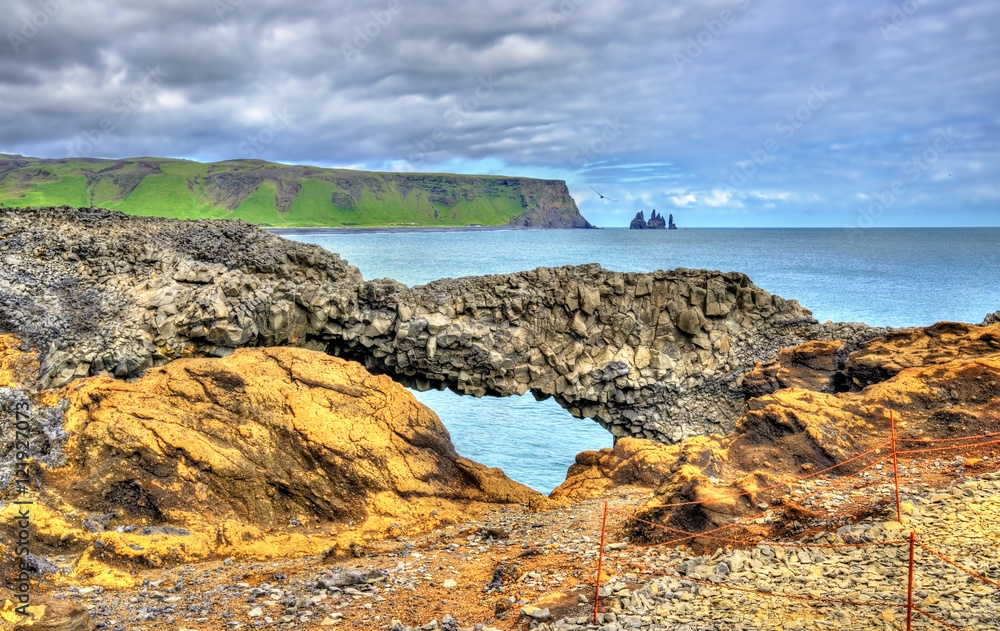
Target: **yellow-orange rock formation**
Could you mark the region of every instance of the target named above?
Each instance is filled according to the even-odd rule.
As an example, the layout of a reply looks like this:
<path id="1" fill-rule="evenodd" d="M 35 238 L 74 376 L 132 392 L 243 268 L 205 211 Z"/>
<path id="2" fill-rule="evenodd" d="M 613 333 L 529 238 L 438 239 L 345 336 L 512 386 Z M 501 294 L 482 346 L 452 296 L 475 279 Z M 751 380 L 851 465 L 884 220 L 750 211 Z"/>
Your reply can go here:
<path id="1" fill-rule="evenodd" d="M 757 368 L 756 374 L 778 378 L 761 378 L 760 383 L 811 384 L 818 390 L 827 390 L 833 383 L 848 384 L 851 369 L 872 379 L 880 375 L 885 378 L 857 391 L 834 393 L 787 386 L 748 401 L 748 410 L 731 435 L 692 438 L 672 447 L 637 439 L 621 439 L 614 449 L 580 453 L 565 483 L 552 492 L 554 497 L 585 498 L 621 483 L 645 485 L 657 490 L 643 514 L 649 520 L 681 529 L 698 531 L 756 511 L 759 489 L 842 463 L 890 440 L 890 411 L 896 415 L 898 435 L 905 438 L 943 438 L 1000 431 L 1000 325 L 985 327 L 942 322 L 932 327 L 893 333 L 889 340 L 876 339 L 852 354 L 838 370 L 829 370 L 838 349 L 832 345 L 811 343 L 783 351 L 776 364 Z M 635 530 L 650 538 L 671 537 L 640 524 Z M 855 471 L 856 464 L 837 468 L 837 474 Z M 706 502 L 698 505 L 669 506 L 687 502 Z M 769 499 L 779 502 L 783 490 Z"/>
<path id="2" fill-rule="evenodd" d="M 46 551 L 79 554 L 76 575 L 99 577 L 107 584 L 129 582 L 125 572 L 108 572 L 108 568 L 132 560 L 155 566 L 220 555 L 292 556 L 367 545 L 373 539 L 408 533 L 468 518 L 498 503 L 540 504 L 546 501 L 540 494 L 507 478 L 502 472 L 459 457 L 438 417 L 388 377 L 371 375 L 358 364 L 301 348 L 240 349 L 225 359 L 182 359 L 153 370 L 132 383 L 101 376 L 81 380 L 59 391 L 44 391 L 39 398 L 49 405 L 68 399 L 65 415 L 64 465 L 39 469 L 41 496 L 33 514 L 34 536 Z"/>

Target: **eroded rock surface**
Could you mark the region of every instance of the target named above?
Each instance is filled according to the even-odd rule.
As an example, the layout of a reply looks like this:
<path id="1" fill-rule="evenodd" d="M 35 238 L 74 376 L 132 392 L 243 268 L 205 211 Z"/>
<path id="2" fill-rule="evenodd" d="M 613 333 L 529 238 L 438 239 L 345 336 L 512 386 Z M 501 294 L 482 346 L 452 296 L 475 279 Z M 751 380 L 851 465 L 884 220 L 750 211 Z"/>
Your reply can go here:
<path id="1" fill-rule="evenodd" d="M 458 456 L 439 418 L 389 377 L 369 375 L 361 365 L 304 348 L 239 349 L 227 358 L 182 358 L 128 382 L 105 376 L 84 378 L 62 389 L 28 396 L 18 419 L 59 419 L 60 434 L 33 432 L 33 446 L 50 454 L 36 462 L 30 487 L 40 495 L 32 514 L 32 537 L 42 550 L 83 554 L 75 569 L 84 576 L 103 562 L 138 560 L 150 566 L 228 554 L 268 556 L 316 553 L 334 545 L 346 548 L 361 541 L 400 535 L 467 518 L 498 504 L 543 505 L 545 497 L 492 469 Z M 10 520 L 16 507 L 9 503 L 0 514 Z"/>
<path id="2" fill-rule="evenodd" d="M 744 274 L 681 269 L 644 274 L 611 272 L 594 265 L 535 270 L 505 275 L 448 279 L 413 288 L 388 280 L 363 281 L 356 268 L 316 246 L 286 241 L 243 223 L 136 218 L 101 209 L 0 209 L 0 331 L 10 331 L 41 349 L 40 383 L 58 387 L 85 375 L 133 376 L 178 357 L 227 355 L 237 347 L 295 345 L 356 359 L 371 370 L 420 388 L 447 388 L 476 396 L 532 393 L 541 398 L 552 396 L 575 416 L 593 418 L 618 436 L 640 436 L 666 442 L 711 431 L 728 431 L 746 408 L 739 382 L 755 362 L 773 359 L 780 348 L 815 339 L 842 339 L 847 347 L 881 332 L 860 324 L 818 324 L 804 307 L 757 288 Z"/>
<path id="3" fill-rule="evenodd" d="M 754 375 L 776 375 L 784 385 L 749 400 L 749 408 L 732 434 L 694 437 L 672 446 L 639 439 L 623 439 L 612 449 L 580 453 L 565 482 L 553 492 L 552 497 L 578 499 L 595 495 L 622 484 L 646 485 L 657 492 L 642 514 L 649 521 L 695 532 L 731 523 L 733 519 L 759 512 L 759 501 L 782 504 L 789 493 L 784 486 L 764 494 L 761 489 L 845 462 L 889 440 L 890 410 L 896 415 L 898 436 L 907 440 L 962 437 L 1000 431 L 1000 323 L 984 327 L 955 323 L 940 323 L 931 327 L 894 332 L 887 339 L 874 339 L 847 357 L 838 370 L 827 371 L 839 349 L 833 345 L 809 343 L 782 352 L 776 363 L 756 368 Z M 637 522 L 637 533 L 653 539 L 668 539 L 677 535 Z M 875 382 L 860 385 L 846 376 L 860 368 Z M 853 463 L 833 470 L 836 475 L 851 473 L 864 463 Z M 840 382 L 853 389 L 834 393 L 828 384 Z M 919 449 L 920 442 L 903 443 L 901 449 Z M 688 501 L 705 503 L 680 506 Z M 953 451 L 943 457 L 954 458 Z"/>

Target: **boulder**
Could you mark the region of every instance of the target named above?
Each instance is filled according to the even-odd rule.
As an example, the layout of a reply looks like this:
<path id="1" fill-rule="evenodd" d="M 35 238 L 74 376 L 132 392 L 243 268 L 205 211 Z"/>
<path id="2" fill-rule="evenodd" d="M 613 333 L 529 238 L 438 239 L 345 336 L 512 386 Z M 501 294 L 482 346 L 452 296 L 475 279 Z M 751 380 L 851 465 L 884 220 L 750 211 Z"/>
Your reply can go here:
<path id="1" fill-rule="evenodd" d="M 686 309 L 679 314 L 677 320 L 677 328 L 691 335 L 694 335 L 701 331 L 704 321 L 703 315 L 696 309 Z"/>
<path id="2" fill-rule="evenodd" d="M 499 504 L 543 506 L 546 498 L 495 470 L 457 455 L 441 420 L 400 385 L 385 376 L 373 376 L 357 363 L 300 348 L 247 348 L 223 358 L 182 358 L 128 382 L 102 376 L 81 379 L 58 391 L 46 390 L 17 404 L 34 423 L 59 418 L 60 430 L 36 429 L 35 449 L 46 454 L 35 461 L 37 486 L 46 490 L 32 513 L 32 535 L 40 550 L 76 554 L 75 575 L 102 584 L 127 584 L 130 578 L 112 569 L 118 563 L 138 561 L 149 567 L 221 556 L 270 557 L 321 553 L 324 549 L 353 550 L 381 539 L 465 520 Z M 14 504 L 0 508 L 0 519 L 13 519 Z"/>

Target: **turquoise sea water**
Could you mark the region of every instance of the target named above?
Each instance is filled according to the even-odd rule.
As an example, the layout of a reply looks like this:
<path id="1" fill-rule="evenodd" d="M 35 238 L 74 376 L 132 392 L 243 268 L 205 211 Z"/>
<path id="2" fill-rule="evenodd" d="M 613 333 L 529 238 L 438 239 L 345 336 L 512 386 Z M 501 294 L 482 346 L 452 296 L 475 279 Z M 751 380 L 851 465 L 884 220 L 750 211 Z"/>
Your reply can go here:
<path id="1" fill-rule="evenodd" d="M 795 298 L 820 320 L 859 321 L 885 326 L 923 326 L 943 319 L 979 323 L 987 313 L 1000 309 L 1000 228 L 977 229 L 876 229 L 852 232 L 838 229 L 693 229 L 673 231 L 587 230 L 497 230 L 493 231 L 293 234 L 286 237 L 320 245 L 357 266 L 367 280 L 386 276 L 412 286 L 440 278 L 513 272 L 543 266 L 595 263 L 617 271 L 649 271 L 679 267 L 742 271 L 758 286 L 788 299 Z M 501 399 L 463 397 L 446 391 L 414 393 L 438 414 L 448 428 L 458 451 L 464 456 L 505 470 L 509 476 L 546 493 L 560 483 L 577 452 L 611 445 L 611 435 L 589 420 L 574 419 L 551 400 L 538 403 L 530 396 Z"/>

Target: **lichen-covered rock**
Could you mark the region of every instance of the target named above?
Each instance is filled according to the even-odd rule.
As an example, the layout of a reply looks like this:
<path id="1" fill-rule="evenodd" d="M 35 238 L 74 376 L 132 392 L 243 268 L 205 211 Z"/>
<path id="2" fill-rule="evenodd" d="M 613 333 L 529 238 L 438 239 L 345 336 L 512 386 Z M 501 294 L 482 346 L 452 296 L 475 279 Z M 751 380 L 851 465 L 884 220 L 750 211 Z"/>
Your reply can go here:
<path id="1" fill-rule="evenodd" d="M 74 575 L 112 584 L 129 578 L 109 571 L 109 564 L 134 561 L 154 566 L 217 556 L 295 556 L 368 545 L 373 541 L 464 520 L 500 503 L 542 507 L 546 498 L 492 469 L 458 456 L 439 418 L 389 377 L 369 375 L 358 363 L 299 348 L 239 349 L 229 357 L 179 359 L 129 382 L 102 376 L 81 379 L 60 390 L 32 394 L 18 405 L 19 418 L 58 418 L 62 435 L 44 443 L 51 457 L 35 460 L 30 485 L 41 494 L 32 511 L 32 537 L 40 551 L 78 554 Z M 0 507 L 0 520 L 14 519 L 14 503 Z"/>
<path id="2" fill-rule="evenodd" d="M 847 389 L 843 383 L 837 383 L 838 371 L 843 369 L 847 356 L 847 350 L 840 340 L 816 340 L 793 347 L 780 350 L 776 360 L 758 365 L 743 377 L 742 389 L 746 399 L 763 396 L 784 388 L 802 388 L 819 392 L 833 392 L 838 389 Z"/>
<path id="3" fill-rule="evenodd" d="M 42 594 L 32 594 L 25 610 L 27 615 L 19 613 L 16 608 L 23 604 L 15 593 L 5 588 L 0 588 L 0 631 L 94 631 L 98 628 L 87 611 L 83 606 Z"/>
<path id="4" fill-rule="evenodd" d="M 67 398 L 65 466 L 46 471 L 45 486 L 57 489 L 75 505 L 93 512 L 119 512 L 122 518 L 199 528 L 233 518 L 265 529 L 286 526 L 290 516 L 302 515 L 306 520 L 362 523 L 371 516 L 382 515 L 389 503 L 427 498 L 490 503 L 526 503 L 537 494 L 501 473 L 459 457 L 438 417 L 388 377 L 370 375 L 358 364 L 301 348 L 240 349 L 225 359 L 182 359 L 150 371 L 134 383 L 99 377 L 83 380 L 60 393 Z"/>
<path id="5" fill-rule="evenodd" d="M 845 462 L 889 440 L 889 415 L 894 412 L 899 435 L 908 439 L 944 438 L 1000 431 L 1000 349 L 995 342 L 1000 334 L 1000 323 L 986 327 L 940 323 L 931 327 L 896 332 L 885 339 L 873 340 L 841 361 L 839 345 L 813 342 L 782 351 L 778 362 L 755 369 L 752 376 L 770 375 L 764 393 L 749 400 L 748 409 L 731 434 L 695 437 L 670 446 L 637 439 L 621 439 L 614 449 L 580 453 L 563 484 L 552 492 L 553 497 L 583 498 L 593 496 L 617 485 L 632 484 L 657 489 L 642 515 L 646 521 L 695 532 L 729 523 L 735 518 L 758 512 L 761 501 L 778 506 L 788 494 L 783 486 L 767 493 L 761 489 Z M 864 365 L 864 375 L 885 377 L 859 390 L 834 392 L 831 383 L 847 384 L 845 373 Z M 677 535 L 638 521 L 635 534 L 660 541 Z M 863 463 L 854 463 L 834 469 L 834 475 L 850 473 Z"/>
<path id="6" fill-rule="evenodd" d="M 894 331 L 868 343 L 858 352 L 852 354 L 846 364 L 845 369 L 848 387 L 857 389 L 882 381 L 910 367 L 941 364 L 958 359 L 977 357 L 1000 352 L 1000 329 L 996 324 L 981 326 L 952 322 L 941 322 L 929 327 Z"/>

